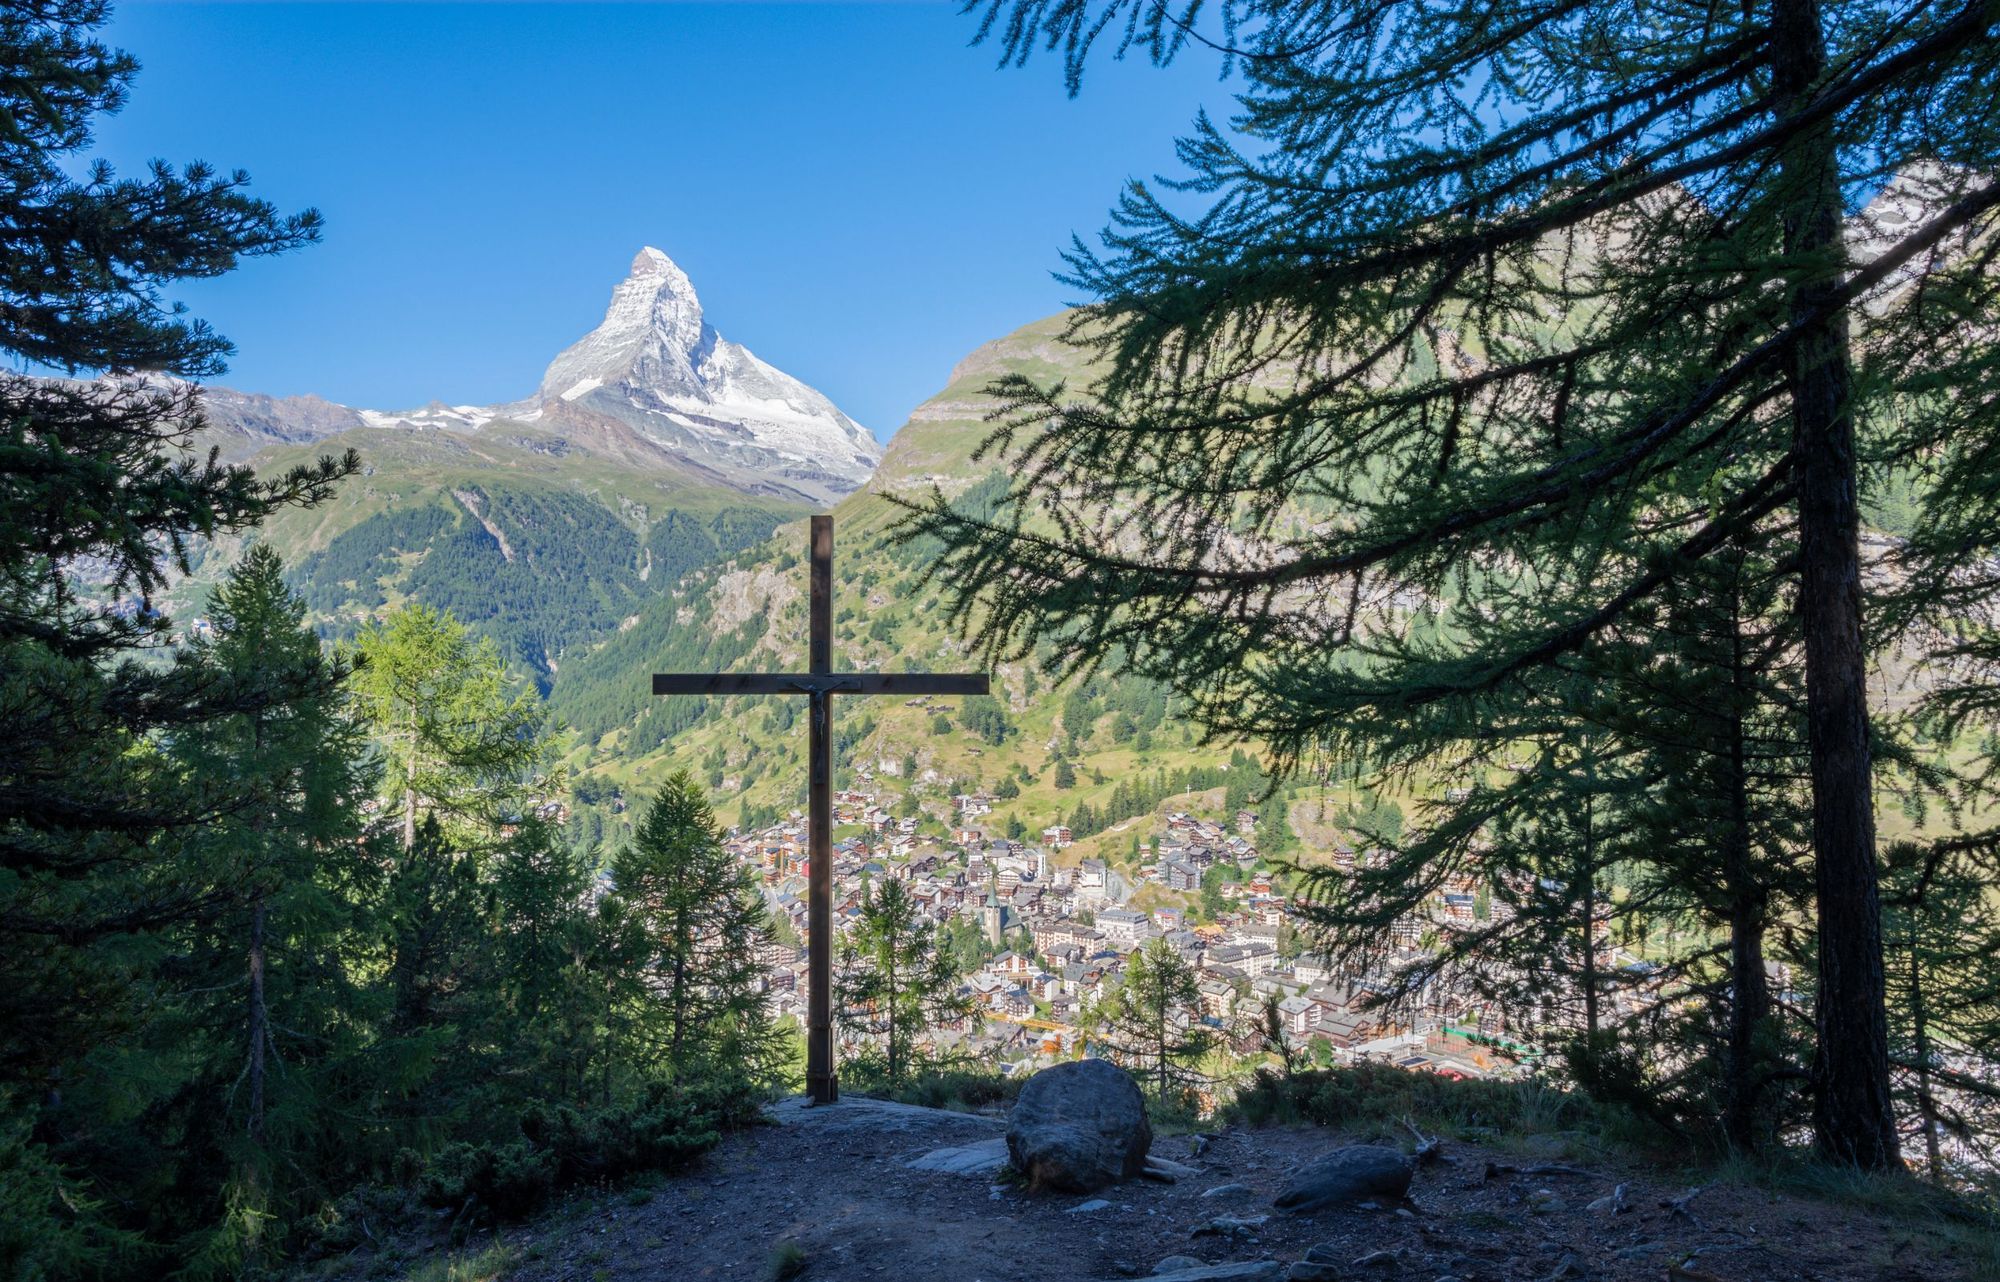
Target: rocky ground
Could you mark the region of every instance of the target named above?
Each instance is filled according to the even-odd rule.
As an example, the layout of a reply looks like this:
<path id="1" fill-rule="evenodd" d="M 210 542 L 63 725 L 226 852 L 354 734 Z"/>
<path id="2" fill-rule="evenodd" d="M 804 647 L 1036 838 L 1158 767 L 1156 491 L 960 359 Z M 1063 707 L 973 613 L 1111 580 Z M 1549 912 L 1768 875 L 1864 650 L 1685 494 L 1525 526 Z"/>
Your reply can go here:
<path id="1" fill-rule="evenodd" d="M 1396 1140 L 1388 1135 L 1344 1136 L 1317 1128 L 1277 1128 L 1158 1138 L 1152 1152 L 1179 1165 L 1172 1183 L 1140 1179 L 1091 1195 L 1031 1193 L 1002 1167 L 1004 1120 L 851 1098 L 824 1109 L 789 1100 L 773 1109 L 773 1124 L 732 1136 L 695 1171 L 645 1191 L 575 1209 L 567 1218 L 507 1234 L 506 1282 L 631 1282 L 777 1278 L 977 1282 L 1173 1276 L 1183 1279 L 1353 1279 L 1384 1282 L 1531 1282 L 1566 1279 L 1786 1282 L 1793 1279 L 1935 1282 L 1978 1275 L 1933 1233 L 1843 1205 L 1783 1196 L 1736 1185 L 1700 1187 L 1605 1161 L 1544 1161 L 1521 1152 L 1454 1143 L 1417 1171 L 1407 1206 L 1284 1214 L 1271 1205 L 1297 1168 L 1346 1142 Z"/>

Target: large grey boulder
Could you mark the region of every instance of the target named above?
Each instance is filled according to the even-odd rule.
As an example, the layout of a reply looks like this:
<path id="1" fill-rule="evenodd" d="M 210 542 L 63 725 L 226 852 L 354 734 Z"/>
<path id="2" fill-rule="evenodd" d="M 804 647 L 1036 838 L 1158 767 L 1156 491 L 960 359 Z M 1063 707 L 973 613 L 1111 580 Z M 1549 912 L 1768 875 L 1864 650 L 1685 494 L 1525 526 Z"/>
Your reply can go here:
<path id="1" fill-rule="evenodd" d="M 1036 1188 L 1084 1194 L 1144 1173 L 1151 1135 L 1142 1094 L 1127 1072 L 1101 1059 L 1062 1063 L 1040 1071 L 1025 1085 L 1013 1109 L 1005 1140 L 1014 1167 Z"/>
<path id="2" fill-rule="evenodd" d="M 1274 1202 L 1276 1207 L 1293 1212 L 1311 1212 L 1329 1207 L 1369 1201 L 1399 1202 L 1406 1199 L 1414 1170 L 1414 1163 L 1398 1149 L 1377 1145 L 1349 1145 L 1336 1149 L 1299 1168 Z"/>

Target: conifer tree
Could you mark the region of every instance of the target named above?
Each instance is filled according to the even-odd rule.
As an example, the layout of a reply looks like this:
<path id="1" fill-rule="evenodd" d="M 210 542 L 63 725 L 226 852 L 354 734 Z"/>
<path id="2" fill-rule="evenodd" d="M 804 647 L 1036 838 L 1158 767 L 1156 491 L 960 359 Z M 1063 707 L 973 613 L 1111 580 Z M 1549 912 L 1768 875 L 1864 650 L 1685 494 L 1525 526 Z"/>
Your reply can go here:
<path id="1" fill-rule="evenodd" d="M 358 672 L 354 684 L 359 703 L 386 752 L 384 782 L 395 807 L 404 847 L 413 847 L 421 815 L 432 814 L 460 829 L 489 833 L 504 823 L 518 822 L 531 772 L 547 763 L 553 746 L 544 708 L 533 692 L 511 679 L 493 642 L 475 637 L 450 615 L 417 603 L 363 629 L 355 645 Z"/>
<path id="2" fill-rule="evenodd" d="M 607 948 L 607 924 L 590 903 L 595 850 L 571 846 L 547 823 L 532 820 L 502 844 L 488 859 L 499 960 L 499 999 L 510 1015 L 512 1056 L 532 1073 L 548 1098 L 578 1100 L 584 1097 L 587 1079 L 603 1048 L 602 1034 L 609 1015 L 608 973 L 615 958 Z"/>
<path id="3" fill-rule="evenodd" d="M 1885 931 L 1892 1016 L 1891 1053 L 1928 1179 L 1940 1183 L 1989 1180 L 2000 1137 L 2000 1089 L 1973 1066 L 2000 1048 L 2000 978 L 1992 961 L 2000 946 L 2000 910 L 1994 902 L 1991 864 L 1996 846 L 1988 836 L 1899 843 L 1891 849 L 1885 881 Z"/>
<path id="4" fill-rule="evenodd" d="M 1099 1013 L 1105 1038 L 1117 1058 L 1164 1107 L 1191 1108 L 1193 1093 L 1204 1079 L 1196 1066 L 1214 1047 L 1214 1036 L 1201 1022 L 1199 978 L 1191 964 L 1162 939 L 1156 939 L 1129 957 L 1122 983 Z"/>
<path id="5" fill-rule="evenodd" d="M 858 922 L 841 942 L 835 997 L 841 1028 L 856 1030 L 879 1047 L 883 1072 L 891 1083 L 901 1083 L 924 1058 L 918 1041 L 928 1029 L 950 1022 L 976 1020 L 978 1010 L 969 994 L 961 992 L 953 952 L 941 946 L 935 922 L 921 915 L 902 882 L 893 878 L 882 881 L 863 902 Z"/>
<path id="6" fill-rule="evenodd" d="M 234 780 L 243 797 L 183 847 L 180 872 L 234 891 L 211 912 L 177 932 L 182 954 L 173 1016 L 151 1032 L 140 1056 L 171 1054 L 195 1065 L 189 1083 L 175 1083 L 183 1179 L 195 1184 L 220 1176 L 219 1162 L 229 1161 L 229 1212 L 195 1252 L 216 1273 L 230 1273 L 256 1260 L 266 1221 L 296 1213 L 312 1195 L 325 1195 L 324 1172 L 306 1170 L 295 1154 L 329 1145 L 338 1109 L 353 1102 L 329 1084 L 355 1057 L 357 1021 L 369 1006 L 350 960 L 366 929 L 365 904 L 372 876 L 361 835 L 360 803 L 372 785 L 362 739 L 347 710 L 346 669 L 326 655 L 305 620 L 305 603 L 285 586 L 281 558 L 259 543 L 244 555 L 212 597 L 208 615 L 215 634 L 190 645 L 193 663 L 234 689 L 267 694 L 249 699 L 245 711 L 168 740 L 174 758 L 199 776 Z"/>
<path id="7" fill-rule="evenodd" d="M 1242 83 L 1233 133 L 1204 116 L 1180 145 L 1184 176 L 1126 191 L 1100 249 L 1072 248 L 1069 279 L 1093 296 L 1073 336 L 1095 346 L 1108 373 L 1088 390 L 1002 380 L 1007 412 L 988 443 L 1014 481 L 986 514 L 931 496 L 908 526 L 945 544 L 935 572 L 965 624 L 981 618 L 995 659 L 1047 647 L 1085 668 L 1111 657 L 1175 687 L 1212 731 L 1269 739 L 1286 767 L 1340 736 L 1349 718 L 1489 690 L 1574 652 L 1707 559 L 1741 547 L 1773 514 L 1788 514 L 1784 555 L 1806 692 L 1817 962 L 1814 1132 L 1827 1155 L 1873 1169 L 1898 1161 L 1889 1090 L 1859 530 L 1871 459 L 1941 459 L 1958 492 L 1994 490 L 1991 399 L 1968 395 L 1991 364 L 1989 335 L 2000 305 L 1982 246 L 1999 204 L 2000 22 L 1990 5 L 1769 0 L 1737 6 L 1507 3 L 1472 6 L 1254 0 L 971 0 L 1009 61 L 1060 50 L 1072 92 L 1101 42 L 1165 61 L 1191 48 L 1221 48 Z M 1988 556 L 1990 526 L 1964 547 L 1913 546 L 1913 571 Z M 1893 203 L 1850 232 L 1848 205 L 1894 177 Z M 1486 612 L 1497 625 L 1468 645 L 1462 625 Z M 1956 525 L 1922 498 L 1920 524 Z"/>
<path id="8" fill-rule="evenodd" d="M 437 814 L 426 814 L 418 825 L 413 843 L 398 848 L 391 861 L 381 913 L 387 932 L 387 984 L 391 997 L 386 1032 L 425 1048 L 421 1053 L 436 1056 L 457 1043 L 451 1067 L 463 1078 L 477 1078 L 479 1070 L 470 1062 L 491 1046 L 486 1037 L 487 994 L 498 989 L 499 960 L 492 945 L 488 896 L 480 878 L 479 861 L 453 844 Z"/>
<path id="9" fill-rule="evenodd" d="M 647 1051 L 647 1061 L 676 1081 L 710 1072 L 734 1082 L 768 1081 L 779 1054 L 763 994 L 759 950 L 769 937 L 766 912 L 748 871 L 731 858 L 698 784 L 683 770 L 668 777 L 647 809 L 630 845 L 620 850 L 612 863 L 612 881 L 624 923 L 636 938 L 635 998 L 641 1008 L 630 1019 Z"/>
<path id="10" fill-rule="evenodd" d="M 271 682 L 240 690 L 187 657 L 154 663 L 128 662 L 143 648 L 163 649 L 173 625 L 155 607 L 170 575 L 188 570 L 196 539 L 249 529 L 283 506 L 316 503 L 359 464 L 351 454 L 264 479 L 195 447 L 203 420 L 192 384 L 132 377 L 143 370 L 196 379 L 219 371 L 230 349 L 224 339 L 164 297 L 181 282 L 221 276 L 243 259 L 300 247 L 317 237 L 316 214 L 286 215 L 248 193 L 246 177 L 197 163 L 121 176 L 90 156 L 97 117 L 126 105 L 138 64 L 96 37 L 109 12 L 102 0 L 33 0 L 0 8 L 0 244 L 0 347 L 12 371 L 0 377 L 0 1151 L 10 1175 L 0 1208 L 7 1271 L 104 1269 L 132 1239 L 106 1226 L 107 1201 L 77 1169 L 83 1137 L 104 1133 L 85 1108 L 111 1091 L 103 1070 L 145 1016 L 145 963 L 165 930 L 193 921 L 240 890 L 182 861 L 212 818 L 248 804 L 242 781 L 177 768 L 158 742 L 290 697 Z M 36 378 L 28 369 L 81 375 L 87 382 Z"/>
<path id="11" fill-rule="evenodd" d="M 1435 953 L 1404 965 L 1381 995 L 1391 1005 L 1438 985 L 1488 1001 L 1546 1043 L 1564 1046 L 1579 1080 L 1687 1133 L 1723 1123 L 1717 1139 L 1750 1151 L 1781 1130 L 1766 1092 L 1798 1071 L 1782 1054 L 1765 972 L 1771 923 L 1809 911 L 1810 883 L 1802 877 L 1804 740 L 1790 620 L 1777 611 L 1782 580 L 1766 561 L 1702 566 L 1548 669 L 1420 717 L 1357 726 L 1389 769 L 1442 781 L 1443 795 L 1423 803 L 1407 839 L 1369 833 L 1376 851 L 1349 876 L 1325 869 L 1306 874 L 1314 933 L 1353 969 L 1384 949 L 1398 921 L 1425 914 L 1439 889 L 1473 887 L 1473 921 L 1439 929 Z M 1656 921 L 1693 925 L 1696 945 L 1671 951 L 1651 950 L 1641 1001 L 1620 1003 L 1599 944 L 1586 950 L 1582 940 Z M 1481 727 L 1480 737 L 1453 737 L 1450 725 Z"/>

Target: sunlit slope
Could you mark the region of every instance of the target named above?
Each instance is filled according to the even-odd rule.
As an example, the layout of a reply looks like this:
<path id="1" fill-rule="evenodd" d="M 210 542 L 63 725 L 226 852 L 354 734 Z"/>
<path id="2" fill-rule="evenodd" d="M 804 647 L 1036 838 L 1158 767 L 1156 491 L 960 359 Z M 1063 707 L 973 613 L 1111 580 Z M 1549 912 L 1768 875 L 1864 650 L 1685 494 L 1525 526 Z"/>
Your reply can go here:
<path id="1" fill-rule="evenodd" d="M 579 734 L 578 766 L 595 781 L 644 790 L 668 768 L 689 767 L 713 786 L 725 817 L 787 809 L 802 802 L 805 781 L 803 700 L 780 696 L 710 700 L 650 696 L 652 671 L 800 671 L 806 666 L 806 523 L 794 520 L 732 560 L 691 574 L 672 596 L 649 603 L 632 627 L 565 665 L 552 690 L 553 706 Z M 1002 663 L 992 674 L 1001 717 L 952 699 L 847 698 L 836 701 L 837 778 L 844 783 L 862 771 L 876 775 L 880 794 L 940 827 L 955 816 L 949 799 L 962 792 L 1018 790 L 975 823 L 998 834 L 1012 822 L 1031 832 L 1071 817 L 1080 804 L 1102 810 L 1122 782 L 1130 789 L 1198 767 L 1226 766 L 1231 748 L 1194 745 L 1165 691 L 1140 681 L 1101 678 L 1084 686 L 1055 687 L 1037 662 Z M 973 460 L 995 404 L 985 388 L 1002 373 L 1025 373 L 1043 382 L 1088 379 L 1090 355 L 1062 342 L 1067 316 L 1037 321 L 971 353 L 895 435 L 872 482 L 835 508 L 835 663 L 845 669 L 883 671 L 964 671 L 973 665 L 966 642 L 947 624 L 936 587 L 921 586 L 927 549 L 896 543 L 889 531 L 898 513 L 884 493 L 935 486 L 957 495 L 997 483 L 992 462 Z M 1075 784 L 1058 788 L 1058 756 L 1069 760 Z"/>
<path id="2" fill-rule="evenodd" d="M 547 687 L 569 654 L 600 643 L 688 571 L 740 550 L 803 510 L 800 503 L 723 488 L 693 469 L 571 448 L 560 438 L 490 428 L 478 433 L 359 428 L 315 442 L 268 449 L 251 460 L 267 476 L 325 453 L 353 447 L 365 468 L 318 509 L 283 511 L 257 533 L 280 551 L 323 631 L 340 636 L 388 608 L 414 601 L 446 609 L 499 643 L 509 660 Z M 240 550 L 240 541 L 226 540 L 206 550 L 193 578 L 175 592 L 180 613 L 198 613 L 207 590 Z"/>

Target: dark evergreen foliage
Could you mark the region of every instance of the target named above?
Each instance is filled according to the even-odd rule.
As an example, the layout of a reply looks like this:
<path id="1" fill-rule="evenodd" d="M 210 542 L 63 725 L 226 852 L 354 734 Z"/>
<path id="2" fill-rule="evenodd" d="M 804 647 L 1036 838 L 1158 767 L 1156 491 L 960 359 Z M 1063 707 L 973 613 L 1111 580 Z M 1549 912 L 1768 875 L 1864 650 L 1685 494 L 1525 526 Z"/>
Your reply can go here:
<path id="1" fill-rule="evenodd" d="M 1104 1040 L 1118 1062 L 1132 1073 L 1160 1107 L 1189 1116 L 1196 1112 L 1195 1092 L 1207 1080 L 1199 1067 L 1201 1059 L 1217 1044 L 1216 1032 L 1201 1021 L 1199 977 L 1191 964 L 1164 941 L 1157 938 L 1130 958 L 1122 983 L 1097 1013 Z"/>
<path id="2" fill-rule="evenodd" d="M 557 786 L 542 703 L 446 614 L 414 607 L 363 633 L 355 658 L 326 652 L 255 526 L 282 507 L 321 502 L 359 463 L 348 455 L 265 479 L 190 449 L 202 423 L 193 385 L 138 374 L 209 375 L 229 351 L 221 337 L 161 301 L 166 289 L 315 237 L 314 215 L 283 216 L 200 165 L 128 180 L 85 167 L 92 115 L 121 105 L 135 64 L 93 40 L 106 6 L 86 0 L 38 0 L 0 13 L 0 344 L 16 361 L 101 377 L 85 383 L 12 374 L 0 380 L 0 1084 L 0 1274 L 33 1279 L 235 1278 L 280 1268 L 365 1185 L 419 1182 L 466 1221 L 524 1211 L 557 1187 L 685 1162 L 756 1097 L 738 1058 L 699 1078 L 667 1073 L 646 1047 L 618 1041 L 614 993 L 631 990 L 638 955 L 663 956 L 650 922 L 608 918 L 591 897 L 593 854 L 562 843 L 533 810 Z M 568 625 L 608 631 L 626 604 L 551 571 L 573 543 L 637 565 L 638 539 L 596 507 L 563 496 L 473 494 L 457 512 L 401 512 L 335 543 L 301 581 L 377 608 L 388 557 L 427 540 L 459 541 L 460 574 L 485 574 L 480 603 L 524 655 Z M 158 594 L 220 535 L 253 536 L 198 627 L 182 632 L 156 609 Z M 741 546 L 773 518 L 749 507 L 716 516 L 695 556 Z M 463 587 L 428 556 L 397 587 L 453 602 Z M 481 512 L 501 522 L 515 559 L 476 521 Z M 770 1036 L 746 1011 L 736 1042 Z"/>
<path id="3" fill-rule="evenodd" d="M 333 619 L 374 612 L 394 589 L 404 598 L 450 614 L 498 644 L 511 665 L 532 675 L 546 694 L 563 665 L 611 635 L 649 602 L 674 590 L 684 576 L 769 535 L 783 511 L 730 506 L 705 523 L 684 512 L 670 511 L 641 535 L 602 504 L 581 495 L 527 487 L 486 485 L 460 489 L 434 503 L 379 513 L 349 528 L 302 562 L 294 578 L 315 610 Z"/>
<path id="4" fill-rule="evenodd" d="M 177 282 L 219 275 L 242 258 L 294 248 L 317 235 L 315 215 L 285 216 L 244 192 L 245 178 L 196 164 L 123 179 L 88 159 L 95 116 L 122 105 L 136 68 L 132 58 L 95 40 L 106 6 L 86 0 L 39 0 L 0 12 L 0 304 L 0 346 L 14 362 L 102 378 L 76 383 L 11 374 L 0 380 L 0 868 L 0 1164 L 6 1171 L 0 1252 L 11 1272 L 102 1269 L 132 1261 L 147 1224 L 113 1223 L 109 1197 L 70 1154 L 132 1163 L 151 1143 L 113 1144 L 135 1100 L 106 1077 L 153 1009 L 155 969 L 173 957 L 168 934 L 256 896 L 286 839 L 249 843 L 225 861 L 210 840 L 220 823 L 243 828 L 260 809 L 296 799 L 295 782 L 264 771 L 209 770 L 176 758 L 175 744 L 239 742 L 244 724 L 326 698 L 333 668 L 277 661 L 256 671 L 189 652 L 165 653 L 171 624 L 153 610 L 154 598 L 200 538 L 247 529 L 281 507 L 320 501 L 357 460 L 330 458 L 269 480 L 189 450 L 201 416 L 188 384 L 136 377 L 138 370 L 193 377 L 218 370 L 229 346 L 203 324 L 161 301 Z M 253 1145 L 235 1144 L 208 1169 L 257 1167 Z M 240 1070 L 253 1043 L 243 1025 L 223 1055 Z M 150 1081 L 152 1100 L 180 1083 Z"/>
<path id="5" fill-rule="evenodd" d="M 2000 173 L 2000 22 L 1989 5 L 1771 0 L 1745 5 L 1232 3 L 1212 7 L 1167 0 L 972 0 L 1008 61 L 1059 52 L 1072 89 L 1100 41 L 1162 61 L 1194 48 L 1220 48 L 1243 83 L 1233 132 L 1203 117 L 1179 148 L 1185 177 L 1127 189 L 1100 250 L 1076 244 L 1069 276 L 1096 300 L 1080 312 L 1075 338 L 1095 345 L 1109 373 L 1088 390 L 1003 380 L 1007 409 L 987 446 L 1015 479 L 990 516 L 933 497 L 905 528 L 946 547 L 936 579 L 996 657 L 1049 647 L 1083 668 L 1113 656 L 1174 688 L 1213 731 L 1270 738 L 1282 765 L 1366 750 L 1381 720 L 1443 721 L 1451 739 L 1476 734 L 1478 698 L 1558 665 L 1707 563 L 1778 539 L 1806 697 L 1817 978 L 1813 1118 L 1824 1151 L 1868 1168 L 1894 1166 L 1858 520 L 1871 465 L 1947 479 L 1917 506 L 1902 601 L 1876 617 L 1949 627 L 1968 605 L 1943 584 L 1991 558 L 1993 528 L 1960 521 L 1995 491 L 1988 372 L 1999 275 L 1989 270 Z M 1893 174 L 1912 200 L 1847 236 L 1842 218 Z M 1974 640 L 1930 649 L 1977 663 L 1992 659 Z"/>
<path id="6" fill-rule="evenodd" d="M 873 888 L 853 929 L 842 938 L 835 976 L 835 1000 L 841 1033 L 860 1043 L 842 1054 L 843 1063 L 862 1078 L 877 1074 L 888 1083 L 901 1084 L 916 1070 L 937 1066 L 948 1058 L 928 1038 L 939 1026 L 970 1027 L 977 1023 L 979 1006 L 958 984 L 960 956 L 940 942 L 935 922 L 922 915 L 900 880 L 890 879 Z"/>
<path id="7" fill-rule="evenodd" d="M 685 771 L 670 776 L 646 811 L 630 845 L 618 853 L 611 866 L 613 892 L 604 912 L 616 925 L 615 946 L 625 951 L 629 990 L 621 994 L 620 1024 L 649 1061 L 673 1079 L 708 1078 L 760 1082 L 775 1078 L 783 1056 L 764 1003 L 759 950 L 769 939 L 768 914 L 748 870 L 737 864 L 726 849 L 698 785 Z"/>

